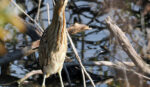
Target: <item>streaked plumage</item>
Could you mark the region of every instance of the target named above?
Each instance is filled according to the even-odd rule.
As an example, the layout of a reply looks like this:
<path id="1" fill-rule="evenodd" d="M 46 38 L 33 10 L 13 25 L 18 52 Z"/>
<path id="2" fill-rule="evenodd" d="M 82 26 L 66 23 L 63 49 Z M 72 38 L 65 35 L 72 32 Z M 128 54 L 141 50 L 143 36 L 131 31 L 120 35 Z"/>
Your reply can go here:
<path id="1" fill-rule="evenodd" d="M 46 78 L 53 74 L 58 73 L 59 73 L 60 76 L 60 74 L 62 69 L 66 54 L 67 48 L 67 44 L 66 27 L 65 12 L 65 8 L 67 4 L 68 0 L 61 0 L 57 1 L 55 6 L 54 9 L 53 14 L 53 18 L 50 26 L 48 26 L 48 27 L 44 32 L 40 41 L 39 52 L 39 62 L 42 69 L 44 75 L 46 75 L 45 78 Z M 43 86 L 45 83 L 45 81 L 43 81 Z M 63 85 L 62 82 L 61 85 Z"/>

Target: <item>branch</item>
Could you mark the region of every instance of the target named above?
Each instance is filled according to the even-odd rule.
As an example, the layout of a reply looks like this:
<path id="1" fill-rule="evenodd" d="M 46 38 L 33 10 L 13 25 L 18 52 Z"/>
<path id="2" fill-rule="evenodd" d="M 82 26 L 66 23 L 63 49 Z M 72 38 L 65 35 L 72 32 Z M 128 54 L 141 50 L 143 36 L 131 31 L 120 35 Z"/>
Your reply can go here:
<path id="1" fill-rule="evenodd" d="M 82 62 L 84 66 L 107 66 L 113 68 L 117 68 L 124 69 L 120 66 L 118 65 L 122 65 L 122 63 L 126 65 L 126 66 L 133 67 L 135 66 L 133 62 L 121 62 L 117 61 L 117 62 L 103 61 L 84 61 Z M 65 63 L 66 66 L 79 65 L 79 63 L 72 62 L 70 63 Z"/>
<path id="2" fill-rule="evenodd" d="M 134 63 L 142 72 L 146 74 L 150 74 L 150 69 L 149 65 L 144 62 L 142 58 L 138 55 L 132 46 L 130 42 L 121 29 L 112 21 L 110 17 L 108 17 L 105 19 L 107 26 L 108 24 L 108 27 L 110 31 L 116 38 L 122 47 L 123 49 Z"/>
<path id="3" fill-rule="evenodd" d="M 21 83 L 30 77 L 34 75 L 41 74 L 43 74 L 42 70 L 32 70 L 31 72 L 27 73 L 24 77 L 17 81 L 19 85 Z"/>

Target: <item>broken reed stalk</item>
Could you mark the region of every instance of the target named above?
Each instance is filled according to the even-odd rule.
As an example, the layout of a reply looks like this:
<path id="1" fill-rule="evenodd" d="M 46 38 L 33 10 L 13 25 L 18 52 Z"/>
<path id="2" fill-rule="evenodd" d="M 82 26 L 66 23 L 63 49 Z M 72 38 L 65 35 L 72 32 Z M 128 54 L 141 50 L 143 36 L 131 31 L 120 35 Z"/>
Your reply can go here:
<path id="1" fill-rule="evenodd" d="M 114 21 L 111 21 L 113 20 L 109 17 L 108 16 L 105 20 L 107 25 L 108 25 L 108 28 L 113 35 L 115 36 L 116 40 L 118 40 L 119 43 L 123 49 L 127 54 L 129 57 L 137 67 L 137 69 L 138 67 L 140 71 L 145 74 L 150 75 L 150 69 L 149 65 L 145 63 L 141 57 L 140 57 L 132 46 L 128 38 L 126 37 L 124 32 L 116 25 Z"/>
<path id="2" fill-rule="evenodd" d="M 83 72 L 84 71 L 86 75 L 89 79 L 90 80 L 93 87 L 96 87 L 92 79 L 86 70 L 81 61 L 81 58 L 80 58 L 76 49 L 70 36 L 68 32 L 67 31 L 67 36 L 73 49 L 74 54 L 75 52 L 76 58 L 78 61 L 81 67 L 82 70 L 83 68 Z"/>

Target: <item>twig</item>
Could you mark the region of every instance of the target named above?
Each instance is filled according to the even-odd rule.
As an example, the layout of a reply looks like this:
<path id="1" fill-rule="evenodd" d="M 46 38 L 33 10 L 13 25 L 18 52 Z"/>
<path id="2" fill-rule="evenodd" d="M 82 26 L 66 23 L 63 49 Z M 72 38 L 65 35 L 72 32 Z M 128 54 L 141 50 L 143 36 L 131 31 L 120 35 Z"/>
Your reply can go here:
<path id="1" fill-rule="evenodd" d="M 81 61 L 79 56 L 75 47 L 69 34 L 67 30 L 66 34 L 67 32 L 67 35 L 72 47 L 77 59 L 81 67 L 91 82 L 93 86 L 94 87 L 95 87 L 95 85 L 92 79 L 84 67 Z"/>
<path id="2" fill-rule="evenodd" d="M 46 6 L 47 4 L 47 12 L 48 20 L 48 24 L 50 24 L 50 15 L 49 8 L 50 10 L 49 5 L 47 2 Z"/>
<path id="3" fill-rule="evenodd" d="M 86 83 L 85 76 L 83 69 L 81 69 L 83 82 L 83 87 L 86 87 Z"/>
<path id="4" fill-rule="evenodd" d="M 53 5 L 54 7 L 56 3 L 55 0 L 53 0 Z"/>
<path id="5" fill-rule="evenodd" d="M 129 79 L 128 78 L 127 73 L 127 69 L 129 69 L 125 63 L 124 63 L 122 58 L 120 59 L 116 59 L 122 63 L 119 64 L 117 64 L 123 68 L 122 71 L 124 76 L 126 87 L 130 87 Z"/>
<path id="6" fill-rule="evenodd" d="M 145 21 L 143 9 L 141 9 L 140 13 L 141 17 L 140 21 L 141 23 L 141 27 L 144 32 L 144 34 L 146 29 L 145 28 Z"/>
<path id="7" fill-rule="evenodd" d="M 38 22 L 40 13 L 41 1 L 43 0 L 39 0 L 38 9 L 36 19 Z"/>
<path id="8" fill-rule="evenodd" d="M 69 86 L 72 87 L 71 82 L 70 76 L 65 64 L 63 65 L 65 66 L 63 66 L 66 73 L 67 79 L 69 83 Z"/>
<path id="9" fill-rule="evenodd" d="M 19 85 L 21 83 L 30 77 L 34 75 L 41 74 L 43 74 L 42 70 L 34 70 L 28 73 L 21 79 L 17 81 Z"/>
<path id="10" fill-rule="evenodd" d="M 123 65 L 123 72 L 125 80 L 126 86 L 126 87 L 130 87 L 129 81 L 127 75 L 126 67 L 127 66 Z M 123 63 L 122 62 L 122 64 L 123 64 Z"/>
<path id="11" fill-rule="evenodd" d="M 115 79 L 112 78 L 108 79 L 102 82 L 100 81 L 101 82 L 96 82 L 96 85 L 105 84 L 107 84 L 113 82 L 114 80 Z"/>
<path id="12" fill-rule="evenodd" d="M 117 62 L 103 61 L 85 61 L 83 62 L 82 62 L 84 66 L 107 66 L 113 68 L 123 69 L 122 66 L 120 66 L 122 63 L 122 62 L 117 61 Z M 133 62 L 123 62 L 124 65 L 125 64 L 126 66 L 133 67 L 135 66 Z M 75 65 L 79 65 L 79 63 L 72 62 L 70 63 L 65 63 L 67 67 L 68 66 Z"/>
<path id="13" fill-rule="evenodd" d="M 45 29 L 41 28 L 41 26 L 34 20 L 24 11 L 21 7 L 14 2 L 14 0 L 11 0 L 12 3 L 22 12 L 33 22 L 38 26 L 41 32 L 45 31 L 43 30 Z"/>

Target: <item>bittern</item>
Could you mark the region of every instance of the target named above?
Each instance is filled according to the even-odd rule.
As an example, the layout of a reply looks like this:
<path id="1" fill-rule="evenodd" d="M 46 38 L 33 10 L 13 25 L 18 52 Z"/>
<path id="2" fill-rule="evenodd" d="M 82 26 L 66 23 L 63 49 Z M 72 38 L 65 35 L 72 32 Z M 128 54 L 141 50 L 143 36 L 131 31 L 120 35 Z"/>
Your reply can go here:
<path id="1" fill-rule="evenodd" d="M 39 52 L 39 62 L 43 72 L 43 80 L 42 87 L 45 87 L 45 82 L 46 78 L 47 78 L 51 75 L 57 73 L 59 74 L 61 85 L 61 87 L 64 87 L 62 78 L 61 73 L 67 50 L 67 45 L 66 24 L 65 14 L 65 10 L 68 0 L 57 0 L 57 2 L 55 2 L 55 4 L 53 12 L 53 18 L 51 23 L 48 27 L 44 32 L 42 36 L 40 41 Z"/>

